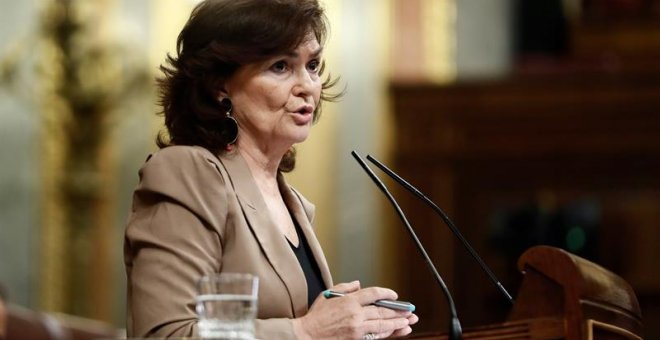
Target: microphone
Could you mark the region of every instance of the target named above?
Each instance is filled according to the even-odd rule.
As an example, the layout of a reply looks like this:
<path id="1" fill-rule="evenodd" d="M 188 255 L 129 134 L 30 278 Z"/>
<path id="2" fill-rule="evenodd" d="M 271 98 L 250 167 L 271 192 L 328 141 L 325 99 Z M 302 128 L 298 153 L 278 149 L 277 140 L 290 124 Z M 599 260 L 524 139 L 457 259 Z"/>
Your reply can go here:
<path id="1" fill-rule="evenodd" d="M 445 213 L 445 212 L 416 188 L 410 184 L 386 166 L 374 158 L 367 154 L 367 159 L 400 184 L 431 207 L 442 219 L 452 232 L 460 241 L 470 254 L 475 259 L 482 269 L 505 297 L 513 306 L 514 300 L 512 297 L 477 253 Z"/>
<path id="2" fill-rule="evenodd" d="M 351 154 L 378 187 L 385 195 L 396 211 L 401 220 L 406 227 L 417 248 L 421 254 L 436 280 L 440 286 L 447 300 L 451 317 L 451 321 L 449 327 L 449 338 L 453 340 L 457 340 L 461 339 L 462 333 L 462 328 L 459 320 L 454 302 L 448 288 L 419 240 L 402 210 L 384 184 L 373 172 L 358 154 L 353 150 Z"/>

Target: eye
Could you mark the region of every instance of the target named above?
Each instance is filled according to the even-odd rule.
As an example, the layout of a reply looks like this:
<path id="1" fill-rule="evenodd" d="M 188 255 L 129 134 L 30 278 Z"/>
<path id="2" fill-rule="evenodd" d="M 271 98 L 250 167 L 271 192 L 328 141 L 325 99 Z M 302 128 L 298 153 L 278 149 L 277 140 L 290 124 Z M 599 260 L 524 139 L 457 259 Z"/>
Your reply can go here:
<path id="1" fill-rule="evenodd" d="M 287 71 L 288 67 L 287 63 L 285 61 L 281 60 L 274 63 L 270 68 L 270 70 L 276 73 L 282 73 Z"/>
<path id="2" fill-rule="evenodd" d="M 321 64 L 319 60 L 317 59 L 313 59 L 315 60 L 311 60 L 307 65 L 308 70 L 314 73 L 315 73 L 319 72 Z"/>

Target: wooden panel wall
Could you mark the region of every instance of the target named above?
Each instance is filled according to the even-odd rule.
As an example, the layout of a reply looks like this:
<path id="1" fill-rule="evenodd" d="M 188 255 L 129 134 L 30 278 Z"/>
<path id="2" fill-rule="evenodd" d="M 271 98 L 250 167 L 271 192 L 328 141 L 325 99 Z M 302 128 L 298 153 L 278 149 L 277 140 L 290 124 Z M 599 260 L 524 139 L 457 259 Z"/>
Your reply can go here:
<path id="1" fill-rule="evenodd" d="M 529 73 L 494 82 L 445 86 L 419 85 L 393 85 L 392 90 L 397 132 L 394 168 L 446 210 L 466 236 L 514 296 L 520 278 L 515 268 L 516 248 L 493 241 L 498 227 L 498 216 L 533 206 L 541 213 L 553 213 L 576 202 L 588 201 L 594 207 L 597 223 L 594 237 L 587 240 L 595 247 L 589 255 L 592 260 L 620 275 L 632 285 L 639 297 L 649 338 L 660 334 L 660 276 L 657 276 L 660 236 L 660 183 L 660 72 L 653 68 L 646 69 L 633 65 L 622 72 L 601 72 L 589 71 Z M 407 193 L 399 189 L 396 194 L 453 292 L 464 327 L 505 320 L 509 308 L 508 304 L 433 213 Z M 446 330 L 446 302 L 411 243 L 403 241 L 399 257 L 405 280 L 401 294 L 417 304 L 422 321 L 417 331 Z M 401 228 L 401 239 L 408 237 Z"/>

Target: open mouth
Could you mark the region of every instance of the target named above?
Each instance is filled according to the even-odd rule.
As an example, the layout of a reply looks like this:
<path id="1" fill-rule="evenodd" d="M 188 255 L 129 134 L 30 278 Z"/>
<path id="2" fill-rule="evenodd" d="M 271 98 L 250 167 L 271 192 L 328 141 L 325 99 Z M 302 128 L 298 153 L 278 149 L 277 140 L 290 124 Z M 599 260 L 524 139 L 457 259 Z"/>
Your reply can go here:
<path id="1" fill-rule="evenodd" d="M 313 107 L 310 105 L 304 105 L 297 110 L 293 111 L 294 115 L 294 118 L 297 124 L 307 124 L 312 120 L 313 112 Z"/>
<path id="2" fill-rule="evenodd" d="M 313 108 L 310 106 L 303 106 L 298 110 L 294 112 L 303 115 L 310 114 L 313 112 Z"/>

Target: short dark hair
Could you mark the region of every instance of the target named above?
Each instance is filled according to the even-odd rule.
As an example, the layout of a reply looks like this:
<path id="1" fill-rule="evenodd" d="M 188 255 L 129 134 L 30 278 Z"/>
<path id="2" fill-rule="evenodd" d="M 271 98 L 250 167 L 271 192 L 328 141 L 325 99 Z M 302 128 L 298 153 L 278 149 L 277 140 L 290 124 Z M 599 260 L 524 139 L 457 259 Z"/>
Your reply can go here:
<path id="1" fill-rule="evenodd" d="M 228 128 L 222 105 L 218 102 L 217 93 L 225 81 L 233 75 L 240 66 L 265 60 L 295 49 L 311 32 L 322 46 L 327 36 L 327 19 L 322 8 L 317 0 L 205 0 L 194 8 L 186 24 L 178 36 L 176 56 L 167 55 L 167 65 L 161 65 L 160 70 L 165 74 L 157 80 L 160 92 L 160 102 L 169 139 L 161 132 L 157 138 L 157 145 L 161 148 L 173 145 L 199 145 L 216 154 L 224 151 L 231 141 L 227 135 Z M 321 101 L 337 99 L 340 94 L 328 94 L 327 90 L 337 83 L 329 76 L 322 84 Z M 279 166 L 280 171 L 291 171 L 295 165 L 295 152 L 292 148 L 284 157 Z M 320 104 L 314 113 L 314 123 L 320 118 Z"/>

